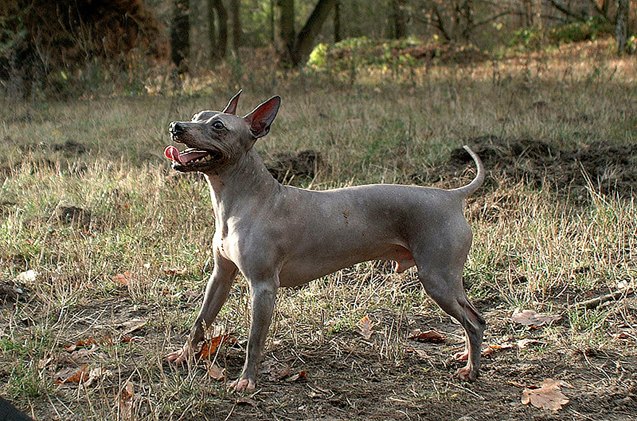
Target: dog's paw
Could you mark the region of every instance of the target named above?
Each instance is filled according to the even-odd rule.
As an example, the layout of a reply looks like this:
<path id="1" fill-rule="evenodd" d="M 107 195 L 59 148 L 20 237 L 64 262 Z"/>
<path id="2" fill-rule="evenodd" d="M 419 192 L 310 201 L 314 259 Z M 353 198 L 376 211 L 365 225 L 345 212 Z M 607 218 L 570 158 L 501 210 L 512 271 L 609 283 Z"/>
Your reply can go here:
<path id="1" fill-rule="evenodd" d="M 229 389 L 237 392 L 241 392 L 245 391 L 249 392 L 255 390 L 256 384 L 253 379 L 241 378 L 234 381 L 229 384 Z"/>
<path id="2" fill-rule="evenodd" d="M 476 370 L 472 370 L 470 367 L 466 366 L 465 367 L 458 369 L 455 375 L 457 378 L 463 381 L 467 382 L 476 380 L 477 376 L 477 374 Z"/>

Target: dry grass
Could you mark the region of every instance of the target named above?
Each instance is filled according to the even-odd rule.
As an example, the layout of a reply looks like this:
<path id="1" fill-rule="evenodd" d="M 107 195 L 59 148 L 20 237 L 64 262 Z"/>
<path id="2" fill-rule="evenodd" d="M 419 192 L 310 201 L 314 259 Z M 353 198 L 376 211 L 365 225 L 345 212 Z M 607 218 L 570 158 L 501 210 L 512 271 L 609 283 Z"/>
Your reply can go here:
<path id="1" fill-rule="evenodd" d="M 166 124 L 201 109 L 222 107 L 230 92 L 220 81 L 211 96 L 114 98 L 58 103 L 16 103 L 3 100 L 0 135 L 4 158 L 0 166 L 0 281 L 5 285 L 29 268 L 39 272 L 35 280 L 17 281 L 25 293 L 0 308 L 0 393 L 39 419 L 220 419 L 229 418 L 293 419 L 318 418 L 357 419 L 448 418 L 454 416 L 532 418 L 537 411 L 520 405 L 518 384 L 535 384 L 552 375 L 575 384 L 565 416 L 598 419 L 632 413 L 635 409 L 637 304 L 631 297 L 587 311 L 571 305 L 636 282 L 637 212 L 633 196 L 598 195 L 594 178 L 584 190 L 571 191 L 565 186 L 535 188 L 492 169 L 491 180 L 467 206 L 476 237 L 464 277 L 473 299 L 488 318 L 487 344 L 497 344 L 531 336 L 543 342 L 539 347 L 498 354 L 486 360 L 483 378 L 471 386 L 448 380 L 455 368 L 443 358 L 461 346 L 460 332 L 426 296 L 410 272 L 398 276 L 377 263 L 366 263 L 320 279 L 301 289 L 281 290 L 266 357 L 266 366 L 308 371 L 307 383 L 291 383 L 261 375 L 261 391 L 249 401 L 227 394 L 223 384 L 208 377 L 201 365 L 180 369 L 162 364 L 161 356 L 180 345 L 198 309 L 206 277 L 211 271 L 212 218 L 207 188 L 200 178 L 173 175 L 161 155 L 167 141 Z M 360 73 L 353 87 L 333 75 L 296 74 L 274 91 L 262 87 L 246 90 L 239 109 L 246 112 L 269 94 L 279 93 L 285 101 L 272 133 L 257 146 L 267 159 L 281 151 L 311 149 L 320 151 L 326 164 L 310 183 L 317 189 L 368 182 L 409 182 L 420 177 L 448 187 L 463 182 L 452 173 L 433 174 L 452 149 L 478 136 L 495 135 L 502 139 L 539 139 L 557 148 L 585 146 L 598 140 L 621 146 L 637 142 L 635 60 L 616 61 L 600 43 L 579 50 L 463 67 L 441 68 L 392 81 L 379 70 Z M 227 367 L 229 378 L 239 375 L 249 315 L 245 281 L 239 278 L 216 323 L 239 339 L 238 346 L 221 349 L 218 363 Z M 518 327 L 507 319 L 516 307 L 563 315 L 562 322 L 532 333 Z M 55 372 L 83 364 L 110 371 L 90 386 L 56 385 Z M 446 330 L 448 343 L 424 348 L 432 357 L 418 359 L 406 349 L 416 346 L 406 338 L 411 328 Z M 70 354 L 63 347 L 90 336 L 100 339 L 100 345 L 87 355 Z M 134 334 L 144 338 L 139 342 L 119 343 L 125 322 L 139 317 L 147 323 Z M 358 320 L 367 313 L 375 325 L 373 338 L 366 342 L 356 333 Z M 73 205 L 91 213 L 71 223 L 60 217 L 60 207 Z M 119 397 L 128 380 L 135 386 L 129 416 Z M 119 284 L 113 276 L 129 271 L 127 287 Z"/>

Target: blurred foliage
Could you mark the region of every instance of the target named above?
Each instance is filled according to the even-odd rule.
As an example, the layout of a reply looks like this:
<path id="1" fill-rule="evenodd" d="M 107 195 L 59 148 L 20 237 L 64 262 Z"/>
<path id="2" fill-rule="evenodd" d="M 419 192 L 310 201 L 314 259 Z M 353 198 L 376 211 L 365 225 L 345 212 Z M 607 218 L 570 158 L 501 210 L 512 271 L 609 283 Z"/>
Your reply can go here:
<path id="1" fill-rule="evenodd" d="M 524 28 L 513 31 L 512 36 L 508 44 L 511 47 L 524 50 L 538 50 L 549 45 L 557 45 L 570 43 L 595 40 L 601 36 L 606 35 L 612 35 L 614 29 L 611 23 L 600 17 L 592 17 L 582 22 L 572 22 L 555 26 L 547 29 L 535 28 Z"/>
<path id="2" fill-rule="evenodd" d="M 173 0 L 2 0 L 0 4 L 0 92 L 8 97 L 37 99 L 43 97 L 63 99 L 113 93 L 131 95 L 166 92 L 172 87 L 181 91 L 192 83 L 187 78 L 201 76 L 209 72 L 226 75 L 229 90 L 252 84 L 277 83 L 277 72 L 281 70 L 280 49 L 276 45 L 277 31 L 276 0 L 240 0 L 240 15 L 242 47 L 231 52 L 224 61 L 211 65 L 207 0 L 190 0 L 190 75 L 180 80 L 171 77 L 173 67 L 168 58 L 169 44 L 167 35 L 173 18 Z M 389 0 L 374 1 L 372 8 L 367 0 L 349 0 L 340 2 L 339 42 L 334 42 L 336 25 L 331 15 L 324 23 L 308 62 L 309 68 L 319 71 L 349 72 L 352 81 L 362 65 L 397 73 L 440 63 L 469 63 L 574 42 L 590 41 L 615 34 L 611 16 L 615 16 L 614 6 L 603 13 L 589 0 L 572 0 L 568 13 L 559 12 L 549 1 L 541 1 L 541 14 L 531 13 L 526 6 L 531 3 L 514 0 L 443 1 L 404 0 L 401 7 L 407 22 L 407 37 L 398 40 L 392 39 L 393 2 Z M 316 0 L 296 0 L 294 4 L 295 30 L 299 31 L 316 4 Z M 631 0 L 631 14 L 628 21 L 627 53 L 635 52 L 637 45 L 634 35 L 637 0 Z M 256 71 L 266 74 L 263 80 L 253 77 Z"/>
<path id="3" fill-rule="evenodd" d="M 403 68 L 408 68 L 421 65 L 425 63 L 454 63 L 475 62 L 489 59 L 489 54 L 470 44 L 455 44 L 443 43 L 436 37 L 428 41 L 413 37 L 397 40 L 376 41 L 365 37 L 358 38 L 349 38 L 334 44 L 321 43 L 316 46 L 311 54 L 307 65 L 316 70 L 331 70 L 340 71 L 349 70 L 353 66 L 380 66 L 386 68 L 398 67 Z"/>

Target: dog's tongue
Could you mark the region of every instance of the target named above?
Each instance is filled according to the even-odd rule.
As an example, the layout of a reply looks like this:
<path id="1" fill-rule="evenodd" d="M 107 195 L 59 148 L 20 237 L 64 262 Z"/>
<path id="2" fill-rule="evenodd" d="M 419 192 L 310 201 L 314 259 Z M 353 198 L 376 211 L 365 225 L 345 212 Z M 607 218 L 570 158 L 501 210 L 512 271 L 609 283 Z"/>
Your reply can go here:
<path id="1" fill-rule="evenodd" d="M 180 155 L 179 151 L 176 147 L 172 146 L 167 146 L 164 152 L 164 155 L 169 159 L 176 162 L 181 163 Z"/>
<path id="2" fill-rule="evenodd" d="M 172 146 L 167 146 L 163 154 L 169 159 L 175 162 L 179 163 L 183 165 L 193 160 L 207 156 L 209 153 L 205 151 L 190 149 L 185 150 L 184 152 L 180 152 L 176 147 Z"/>

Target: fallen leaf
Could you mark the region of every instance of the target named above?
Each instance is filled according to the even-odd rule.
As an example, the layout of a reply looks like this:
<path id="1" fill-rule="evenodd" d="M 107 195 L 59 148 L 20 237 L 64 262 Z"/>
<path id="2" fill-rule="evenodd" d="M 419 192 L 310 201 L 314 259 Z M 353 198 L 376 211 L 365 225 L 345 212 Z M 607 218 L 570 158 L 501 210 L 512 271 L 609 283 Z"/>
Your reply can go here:
<path id="1" fill-rule="evenodd" d="M 255 400 L 248 397 L 239 397 L 238 399 L 237 397 L 236 403 L 239 405 L 249 405 L 255 407 L 257 406 L 257 402 Z"/>
<path id="2" fill-rule="evenodd" d="M 373 329 L 374 323 L 369 319 L 368 315 L 365 315 L 364 317 L 359 320 L 358 325 L 359 333 L 367 340 L 369 340 L 373 334 Z"/>
<path id="3" fill-rule="evenodd" d="M 129 334 L 125 334 L 120 337 L 120 342 L 122 343 L 141 342 L 143 339 L 143 337 L 139 336 L 133 336 Z"/>
<path id="4" fill-rule="evenodd" d="M 524 349 L 528 347 L 530 345 L 543 343 L 544 342 L 534 339 L 521 339 L 516 342 L 517 347 L 520 349 Z"/>
<path id="5" fill-rule="evenodd" d="M 562 409 L 562 406 L 569 402 L 569 399 L 560 391 L 560 386 L 571 387 L 568 383 L 559 380 L 549 379 L 545 379 L 539 388 L 525 388 L 522 393 L 521 401 L 524 405 L 529 403 L 537 408 L 548 409 L 555 411 Z"/>
<path id="6" fill-rule="evenodd" d="M 624 332 L 621 332 L 615 335 L 616 340 L 617 339 L 622 340 L 630 339 L 631 337 L 628 333 Z"/>
<path id="7" fill-rule="evenodd" d="M 79 368 L 69 368 L 62 370 L 55 374 L 55 383 L 58 384 L 75 383 L 79 384 L 85 381 L 89 378 L 89 370 L 88 365 L 83 365 Z"/>
<path id="8" fill-rule="evenodd" d="M 487 348 L 483 349 L 481 353 L 482 356 L 489 356 L 493 354 L 497 351 L 510 349 L 514 347 L 513 346 L 512 344 L 501 344 L 503 345 L 496 344 L 492 344 L 487 346 Z"/>
<path id="9" fill-rule="evenodd" d="M 286 382 L 290 382 L 303 381 L 307 380 L 307 375 L 306 371 L 303 370 L 285 379 Z"/>
<path id="10" fill-rule="evenodd" d="M 411 335 L 407 338 L 413 340 L 420 342 L 435 343 L 442 343 L 446 341 L 445 335 L 435 330 L 428 330 L 422 333 L 419 329 L 411 332 Z"/>
<path id="11" fill-rule="evenodd" d="M 140 329 L 146 325 L 147 321 L 139 318 L 135 318 L 128 321 L 121 323 L 119 326 L 125 328 L 121 335 L 128 335 Z"/>
<path id="12" fill-rule="evenodd" d="M 43 369 L 47 367 L 50 362 L 54 360 L 53 356 L 48 355 L 39 360 L 37 365 L 38 369 Z"/>
<path id="13" fill-rule="evenodd" d="M 97 344 L 97 342 L 95 338 L 91 336 L 85 339 L 81 339 L 72 344 L 69 345 L 64 348 L 67 352 L 72 352 L 76 350 L 77 348 L 84 347 L 91 345 Z"/>
<path id="14" fill-rule="evenodd" d="M 278 369 L 277 369 L 273 367 L 270 367 L 269 372 L 269 378 L 274 381 L 277 380 L 281 380 L 290 376 L 292 372 L 292 368 L 290 366 L 286 365 L 282 367 Z"/>
<path id="15" fill-rule="evenodd" d="M 90 370 L 88 375 L 88 379 L 83 383 L 86 387 L 90 386 L 94 383 L 106 378 L 112 376 L 112 371 L 105 369 L 101 367 L 97 367 Z"/>
<path id="16" fill-rule="evenodd" d="M 127 381 L 121 391 L 119 395 L 119 406 L 121 418 L 127 420 L 132 418 L 132 408 L 134 396 L 134 387 L 133 382 Z"/>
<path id="17" fill-rule="evenodd" d="M 216 354 L 218 348 L 224 343 L 229 341 L 230 337 L 228 334 L 224 334 L 213 337 L 209 340 L 203 343 L 202 347 L 198 354 L 198 357 L 203 359 L 207 358 L 208 359 L 213 358 Z"/>
<path id="18" fill-rule="evenodd" d="M 532 310 L 526 310 L 520 311 L 516 310 L 512 315 L 511 320 L 515 322 L 523 325 L 533 329 L 538 328 L 546 324 L 549 324 L 562 318 L 560 315 L 553 315 L 538 313 Z"/>
<path id="19" fill-rule="evenodd" d="M 405 351 L 410 352 L 416 354 L 417 357 L 421 359 L 429 359 L 429 354 L 424 350 L 416 348 L 411 347 L 407 347 Z"/>
<path id="20" fill-rule="evenodd" d="M 91 348 L 81 348 L 74 351 L 70 353 L 70 356 L 73 361 L 77 363 L 84 363 L 88 362 L 88 357 L 96 352 L 96 351 L 100 347 L 96 344 L 92 344 Z"/>
<path id="21" fill-rule="evenodd" d="M 213 363 L 208 363 L 206 369 L 207 373 L 209 377 L 213 378 L 212 379 L 220 381 L 225 379 L 225 369 L 220 367 L 217 365 Z"/>
<path id="22" fill-rule="evenodd" d="M 123 286 L 127 286 L 129 285 L 132 278 L 132 274 L 128 271 L 123 272 L 125 273 L 119 273 L 112 277 L 112 280 L 116 283 Z"/>
<path id="23" fill-rule="evenodd" d="M 14 280 L 24 283 L 30 283 L 35 282 L 39 274 L 37 271 L 33 270 L 27 270 L 27 271 L 19 273 Z"/>
<path id="24" fill-rule="evenodd" d="M 166 275 L 173 276 L 179 276 L 183 275 L 187 273 L 187 269 L 173 268 L 164 268 L 163 270 Z"/>

